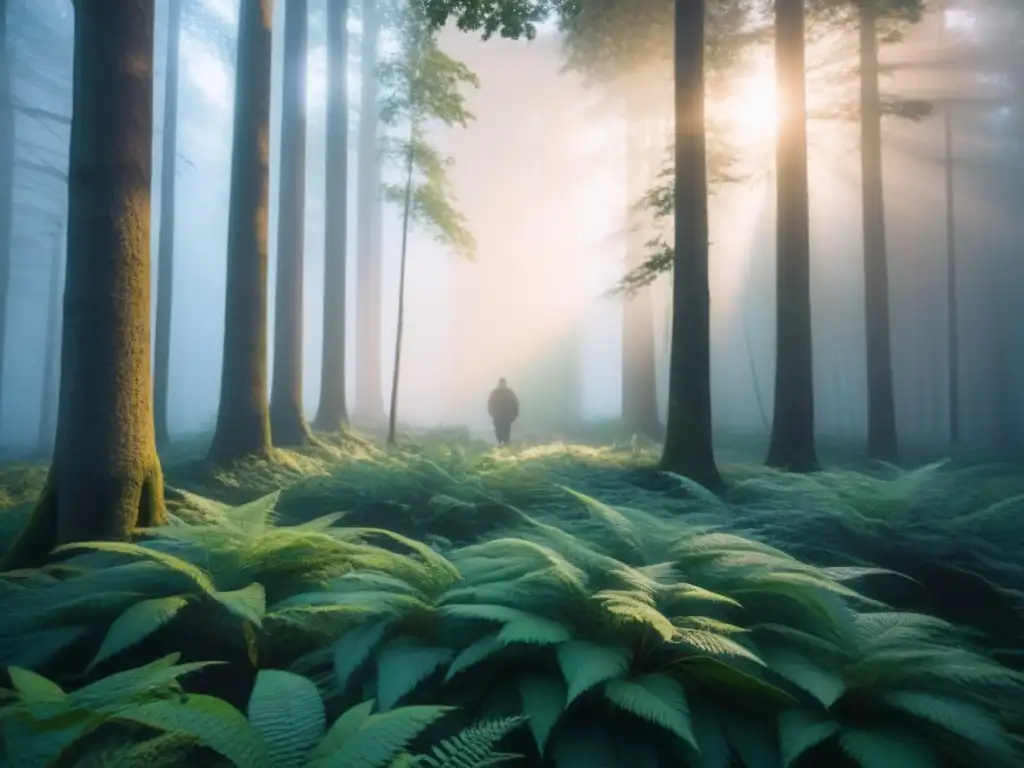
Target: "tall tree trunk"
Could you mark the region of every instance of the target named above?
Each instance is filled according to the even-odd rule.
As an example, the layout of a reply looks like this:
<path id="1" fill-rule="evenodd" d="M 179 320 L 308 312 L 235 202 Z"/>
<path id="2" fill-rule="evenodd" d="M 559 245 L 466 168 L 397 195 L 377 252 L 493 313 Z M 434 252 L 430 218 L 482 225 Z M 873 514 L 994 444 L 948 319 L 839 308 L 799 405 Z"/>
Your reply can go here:
<path id="1" fill-rule="evenodd" d="M 164 520 L 163 480 L 155 443 L 152 403 L 150 293 L 150 200 L 152 133 L 154 0 L 75 0 L 73 112 L 70 143 L 66 289 L 64 299 L 60 399 L 55 455 L 48 480 L 25 532 L 0 565 L 0 570 L 40 563 L 54 545 L 86 540 L 127 539 L 136 525 L 149 526 Z"/>
<path id="2" fill-rule="evenodd" d="M 675 0 L 675 232 L 673 274 L 673 305 L 668 417 L 664 450 L 661 461 L 662 469 L 684 475 L 711 489 L 718 489 L 723 485 L 713 455 L 710 374 L 710 320 L 708 206 L 705 118 L 704 31 L 706 2 L 693 0 Z"/>
<path id="3" fill-rule="evenodd" d="M 287 0 L 285 7 L 282 92 L 281 160 L 279 202 L 273 374 L 270 409 L 272 440 L 276 446 L 296 446 L 309 443 L 311 435 L 303 413 L 302 398 L 304 227 L 308 5 L 307 0 Z"/>
<path id="4" fill-rule="evenodd" d="M 881 113 L 879 90 L 879 69 L 875 5 L 869 1 L 859 5 L 861 82 L 861 150 L 866 350 L 868 416 L 868 454 L 870 458 L 894 462 L 898 460 L 898 449 L 891 356 L 889 290 L 883 180 Z"/>
<path id="5" fill-rule="evenodd" d="M 12 245 L 13 168 L 15 160 L 14 113 L 11 84 L 11 73 L 7 18 L 8 10 L 8 0 L 0 0 L 0 422 L 2 420 L 7 329 L 7 313 L 9 300 Z"/>
<path id="6" fill-rule="evenodd" d="M 345 429 L 349 422 L 346 397 L 347 195 L 348 116 L 347 69 L 348 56 L 347 39 L 348 0 L 335 0 L 328 3 L 327 12 L 328 35 L 326 156 L 325 221 L 325 266 L 323 304 L 323 339 L 320 400 L 315 425 L 322 431 L 333 432 Z"/>
<path id="7" fill-rule="evenodd" d="M 38 440 L 38 449 L 41 456 L 51 456 L 54 448 L 59 392 L 60 350 L 61 295 L 64 273 L 63 249 L 66 241 L 66 236 L 61 226 L 54 231 L 53 253 L 51 263 L 47 310 L 47 319 L 43 376 L 40 396 L 41 400 Z"/>
<path id="8" fill-rule="evenodd" d="M 356 416 L 367 423 L 381 423 L 384 418 L 381 378 L 381 321 L 382 269 L 380 247 L 380 169 L 378 139 L 379 122 L 378 107 L 377 60 L 380 23 L 374 4 L 376 0 L 363 0 L 363 28 L 361 50 L 361 91 L 359 137 L 358 198 L 359 216 L 356 309 Z"/>
<path id="9" fill-rule="evenodd" d="M 267 376 L 269 135 L 273 0 L 240 0 L 228 239 L 227 276 L 221 388 L 217 423 L 208 458 L 215 463 L 226 464 L 247 456 L 268 456 L 271 445 Z"/>
<path id="10" fill-rule="evenodd" d="M 767 461 L 768 465 L 799 472 L 816 471 L 819 466 L 815 445 L 810 268 L 804 21 L 804 0 L 775 0 L 776 64 L 780 117 L 777 140 L 777 161 L 776 352 L 775 392 L 772 431 Z"/>
<path id="11" fill-rule="evenodd" d="M 627 430 L 657 440 L 663 436 L 658 414 L 655 365 L 655 348 L 651 289 L 645 286 L 630 297 L 624 297 L 622 308 L 622 406 L 623 424 Z M 627 270 L 631 271 L 643 264 L 648 233 L 643 224 L 646 216 L 636 211 L 636 206 L 652 179 L 647 142 L 647 129 L 639 122 L 643 119 L 635 104 L 628 104 L 627 153 Z"/>
<path id="12" fill-rule="evenodd" d="M 415 123 L 410 132 L 410 143 L 407 155 L 406 182 L 403 215 L 397 319 L 392 382 L 388 420 L 387 444 L 392 446 L 396 445 L 398 393 L 399 392 L 401 355 L 404 325 L 407 253 L 414 163 L 414 152 L 416 129 Z"/>
<path id="13" fill-rule="evenodd" d="M 154 410 L 156 441 L 159 448 L 170 443 L 168 411 L 169 372 L 174 269 L 174 255 L 177 135 L 181 13 L 183 0 L 170 0 L 169 9 L 163 128 L 161 156 L 161 198 L 159 226 L 154 372 Z"/>

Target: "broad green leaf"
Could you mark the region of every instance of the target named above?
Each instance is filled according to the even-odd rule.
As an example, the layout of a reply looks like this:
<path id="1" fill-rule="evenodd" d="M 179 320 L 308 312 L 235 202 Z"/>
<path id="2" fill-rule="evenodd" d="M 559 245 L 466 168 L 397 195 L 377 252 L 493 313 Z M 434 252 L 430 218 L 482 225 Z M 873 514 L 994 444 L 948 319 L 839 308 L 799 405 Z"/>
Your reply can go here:
<path id="1" fill-rule="evenodd" d="M 260 670 L 248 703 L 248 721 L 266 745 L 274 768 L 301 768 L 311 750 L 322 741 L 326 733 L 326 717 L 324 705 L 316 685 L 307 678 L 286 671 L 274 670 Z"/>
<path id="2" fill-rule="evenodd" d="M 187 605 L 188 599 L 184 596 L 171 596 L 142 601 L 130 607 L 112 623 L 96 655 L 87 667 L 87 672 L 100 663 L 128 648 L 136 645 L 175 617 L 179 611 Z"/>

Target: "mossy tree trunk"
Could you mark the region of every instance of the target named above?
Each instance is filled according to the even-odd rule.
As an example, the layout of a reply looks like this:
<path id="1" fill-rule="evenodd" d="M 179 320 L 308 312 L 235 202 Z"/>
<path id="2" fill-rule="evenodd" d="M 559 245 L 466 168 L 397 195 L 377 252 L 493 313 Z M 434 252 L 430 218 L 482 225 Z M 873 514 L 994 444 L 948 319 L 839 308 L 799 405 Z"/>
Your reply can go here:
<path id="1" fill-rule="evenodd" d="M 335 432 L 346 428 L 349 422 L 346 395 L 347 196 L 348 116 L 347 67 L 348 53 L 347 38 L 348 0 L 332 0 L 327 7 L 328 83 L 325 206 L 325 268 L 323 302 L 323 339 L 320 400 L 314 425 L 322 431 Z"/>
<path id="2" fill-rule="evenodd" d="M 54 459 L 46 486 L 25 532 L 0 565 L 2 569 L 31 565 L 43 561 L 54 545 L 87 540 L 124 540 L 135 527 L 161 523 L 164 516 L 163 480 L 155 443 L 152 403 L 150 320 L 150 214 L 154 9 L 154 0 L 75 0 L 73 111 L 70 148 L 66 286 L 64 302 L 59 414 Z"/>
<path id="3" fill-rule="evenodd" d="M 299 446 L 310 442 L 311 434 L 303 412 L 302 384 L 303 334 L 303 274 L 304 248 L 307 46 L 308 10 L 307 0 L 288 0 L 285 6 L 284 25 L 281 137 L 281 162 L 279 196 L 273 373 L 270 409 L 271 432 L 274 446 Z"/>
<path id="4" fill-rule="evenodd" d="M 705 1 L 676 0 L 674 77 L 675 81 L 675 240 L 674 245 L 672 338 L 666 438 L 661 463 L 662 469 L 684 475 L 712 490 L 717 490 L 723 485 L 713 454 L 710 369 L 710 329 L 708 192 L 706 150 L 704 50 Z"/>
<path id="5" fill-rule="evenodd" d="M 162 447 L 170 443 L 168 408 L 171 328 L 173 299 L 176 183 L 176 173 L 180 31 L 183 0 L 169 0 L 168 30 L 161 160 L 161 195 L 158 242 L 158 263 L 154 369 L 154 413 L 157 444 Z"/>
<path id="6" fill-rule="evenodd" d="M 898 460 L 898 449 L 891 356 L 889 292 L 883 178 L 881 115 L 876 9 L 872 2 L 861 2 L 859 6 L 861 113 L 861 147 L 866 350 L 868 417 L 868 454 L 870 458 L 894 462 Z"/>
<path id="7" fill-rule="evenodd" d="M 780 114 L 777 141 L 776 177 L 777 193 L 776 318 L 776 363 L 773 419 L 767 465 L 798 472 L 814 471 L 819 468 L 814 437 L 814 404 L 810 278 L 809 205 L 807 151 L 804 15 L 804 0 L 777 0 L 775 4 L 775 48 Z"/>
<path id="8" fill-rule="evenodd" d="M 383 423 L 384 415 L 381 376 L 382 273 L 380 241 L 380 180 L 378 90 L 376 71 L 380 30 L 380 21 L 374 0 L 362 0 L 363 24 L 361 51 L 361 80 L 359 142 L 358 197 L 359 221 L 357 259 L 356 326 L 356 388 L 355 417 L 370 424 Z"/>
<path id="9" fill-rule="evenodd" d="M 271 446 L 267 370 L 269 149 L 271 62 L 272 0 L 240 0 L 229 220 L 225 320 L 221 387 L 217 423 L 208 458 L 214 463 L 227 464 L 247 456 L 269 456 Z"/>
<path id="10" fill-rule="evenodd" d="M 8 43 L 8 0 L 0 0 L 0 421 L 2 416 L 7 328 L 6 319 L 9 299 L 12 246 L 13 169 L 15 160 L 14 109 L 11 84 L 10 47 Z"/>

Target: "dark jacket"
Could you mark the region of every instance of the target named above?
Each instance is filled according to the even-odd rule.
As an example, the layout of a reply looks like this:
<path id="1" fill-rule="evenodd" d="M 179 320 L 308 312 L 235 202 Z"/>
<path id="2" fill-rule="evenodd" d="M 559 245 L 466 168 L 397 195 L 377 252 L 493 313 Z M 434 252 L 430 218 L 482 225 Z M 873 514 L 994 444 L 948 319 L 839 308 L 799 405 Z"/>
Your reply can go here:
<path id="1" fill-rule="evenodd" d="M 488 412 L 494 423 L 506 423 L 510 424 L 516 420 L 519 414 L 519 401 L 513 390 L 507 386 L 503 387 L 499 386 L 490 393 L 488 404 Z"/>

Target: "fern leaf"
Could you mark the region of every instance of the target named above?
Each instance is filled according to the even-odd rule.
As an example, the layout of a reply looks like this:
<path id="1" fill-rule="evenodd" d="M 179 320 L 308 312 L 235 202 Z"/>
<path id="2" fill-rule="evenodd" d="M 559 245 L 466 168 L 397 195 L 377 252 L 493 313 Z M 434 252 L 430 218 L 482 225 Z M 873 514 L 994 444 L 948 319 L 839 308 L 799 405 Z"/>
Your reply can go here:
<path id="1" fill-rule="evenodd" d="M 126 707 L 113 713 L 111 719 L 141 724 L 159 731 L 189 734 L 199 743 L 228 759 L 238 768 L 274 768 L 269 752 L 260 737 L 247 721 L 243 714 L 226 702 L 215 697 L 195 694 L 180 699 L 151 701 Z"/>
<path id="2" fill-rule="evenodd" d="M 264 587 L 258 583 L 253 583 L 241 589 L 224 592 L 215 590 L 210 592 L 210 597 L 222 605 L 233 615 L 258 627 L 262 626 L 262 620 L 266 613 L 266 593 Z"/>
<path id="3" fill-rule="evenodd" d="M 845 692 L 846 688 L 842 675 L 822 668 L 800 654 L 783 649 L 773 649 L 763 653 L 770 669 L 791 683 L 810 694 L 828 710 Z"/>
<path id="4" fill-rule="evenodd" d="M 562 680 L 548 677 L 529 676 L 520 679 L 518 684 L 523 711 L 539 752 L 543 756 L 552 729 L 558 721 L 566 707 L 566 689 Z"/>
<path id="5" fill-rule="evenodd" d="M 346 690 L 351 678 L 362 666 L 380 643 L 393 624 L 391 620 L 368 622 L 347 631 L 334 645 L 334 672 L 337 683 L 342 693 Z"/>
<path id="6" fill-rule="evenodd" d="M 79 741 L 98 726 L 102 721 L 87 714 L 79 713 L 48 723 L 41 729 L 38 723 L 29 723 L 15 716 L 6 716 L 0 720 L 0 741 L 6 761 L 0 764 L 8 768 L 48 768 L 58 764 L 62 756 L 69 752 Z"/>
<path id="7" fill-rule="evenodd" d="M 631 656 L 628 650 L 620 647 L 601 645 L 583 641 L 572 641 L 561 644 L 557 649 L 557 660 L 568 687 L 566 698 L 566 706 L 572 703 L 577 697 L 598 684 L 625 675 L 629 668 Z"/>
<path id="8" fill-rule="evenodd" d="M 69 694 L 69 700 L 72 705 L 94 711 L 121 707 L 141 697 L 151 697 L 173 689 L 178 678 L 197 670 L 224 662 L 198 662 L 182 664 L 175 664 L 181 654 L 174 653 L 143 666 L 116 673 L 102 678 Z"/>
<path id="9" fill-rule="evenodd" d="M 282 491 L 276 489 L 274 492 L 239 506 L 228 508 L 228 520 L 231 525 L 246 533 L 261 534 L 274 524 L 276 516 L 276 506 Z"/>
<path id="10" fill-rule="evenodd" d="M 326 717 L 324 705 L 316 685 L 305 677 L 279 670 L 260 670 L 248 703 L 248 721 L 266 744 L 274 768 L 300 768 L 304 763 L 307 755 L 326 735 Z"/>
<path id="11" fill-rule="evenodd" d="M 188 578 L 200 591 L 208 593 L 215 591 L 214 585 L 208 574 L 189 562 L 157 550 L 131 543 L 102 541 L 104 542 L 84 542 L 65 545 L 56 548 L 53 553 L 57 553 L 79 549 L 84 549 L 128 555 L 152 560 L 175 572 Z"/>
<path id="12" fill-rule="evenodd" d="M 307 768 L 382 768 L 395 758 L 423 731 L 452 708 L 437 706 L 408 706 L 369 716 L 364 722 L 336 751 L 319 755 L 308 764 Z"/>
<path id="13" fill-rule="evenodd" d="M 605 697 L 618 708 L 669 731 L 698 751 L 699 747 L 693 733 L 688 704 L 683 686 L 672 678 L 659 674 L 651 674 L 629 679 L 618 679 L 607 681 L 603 689 Z"/>
<path id="14" fill-rule="evenodd" d="M 173 619 L 189 602 L 186 596 L 172 596 L 141 601 L 130 607 L 111 624 L 98 651 L 86 669 L 87 672 L 102 662 L 127 649 L 136 645 Z"/>
<path id="15" fill-rule="evenodd" d="M 531 615 L 507 623 L 500 631 L 497 638 L 500 643 L 507 645 L 515 643 L 520 643 L 534 645 L 554 645 L 568 641 L 573 637 L 573 631 L 563 623 L 537 615 Z"/>
<path id="16" fill-rule="evenodd" d="M 448 683 L 456 674 L 484 661 L 503 650 L 506 645 L 498 640 L 499 633 L 495 632 L 482 636 L 459 652 L 451 662 L 445 676 L 444 681 Z"/>
<path id="17" fill-rule="evenodd" d="M 782 764 L 782 768 L 789 768 L 801 755 L 839 732 L 840 726 L 832 720 L 818 713 L 804 710 L 788 710 L 779 715 L 779 741 Z"/>
<path id="18" fill-rule="evenodd" d="M 925 744 L 914 739 L 904 732 L 896 731 L 883 732 L 850 728 L 842 731 L 839 740 L 841 749 L 863 768 L 892 768 L 897 765 L 901 768 L 939 768 L 942 764 L 932 750 Z"/>
<path id="19" fill-rule="evenodd" d="M 432 754 L 420 757 L 417 764 L 425 768 L 489 768 L 520 757 L 512 754 L 497 754 L 493 751 L 499 742 L 524 722 L 523 717 L 507 717 L 480 722 L 462 730 L 454 736 L 446 739 L 432 748 Z"/>
<path id="20" fill-rule="evenodd" d="M 77 641 L 92 633 L 93 627 L 86 625 L 68 625 L 26 632 L 13 636 L 5 635 L 0 642 L 0 666 L 18 666 L 30 669 L 38 668 L 48 663 Z"/>
<path id="21" fill-rule="evenodd" d="M 45 703 L 64 703 L 68 698 L 67 693 L 56 683 L 43 676 L 29 670 L 11 666 L 7 671 L 15 691 L 19 693 L 22 699 L 26 704 Z"/>
<path id="22" fill-rule="evenodd" d="M 381 651 L 377 663 L 377 698 L 379 707 L 383 711 L 389 710 L 393 707 L 443 664 L 449 662 L 454 654 L 449 648 L 425 646 L 403 638 L 391 642 Z"/>
<path id="23" fill-rule="evenodd" d="M 888 705 L 918 718 L 935 724 L 978 746 L 997 752 L 1012 753 L 1006 734 L 997 718 L 979 706 L 963 701 L 956 700 L 932 693 L 913 691 L 894 691 L 883 694 L 880 698 Z"/>
<path id="24" fill-rule="evenodd" d="M 312 763 L 327 757 L 343 747 L 347 742 L 367 721 L 371 715 L 375 702 L 371 699 L 356 705 L 343 712 L 328 730 L 324 738 L 314 749 L 310 756 Z"/>

